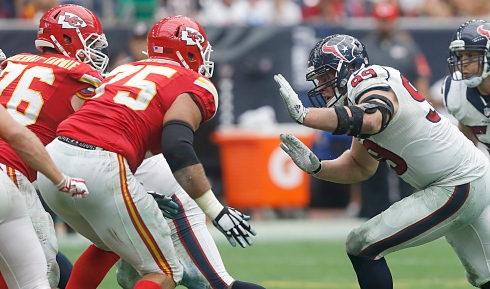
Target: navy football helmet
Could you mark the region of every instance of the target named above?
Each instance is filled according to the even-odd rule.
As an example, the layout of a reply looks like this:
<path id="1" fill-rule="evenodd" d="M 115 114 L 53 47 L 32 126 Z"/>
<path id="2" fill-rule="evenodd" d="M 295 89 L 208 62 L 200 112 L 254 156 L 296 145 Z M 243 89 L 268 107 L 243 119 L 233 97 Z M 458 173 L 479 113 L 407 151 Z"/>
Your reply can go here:
<path id="1" fill-rule="evenodd" d="M 336 34 L 327 37 L 318 42 L 313 48 L 310 53 L 308 63 L 308 68 L 306 74 L 306 80 L 314 83 L 315 87 L 308 92 L 308 96 L 313 106 L 318 107 L 325 107 L 340 106 L 344 105 L 344 100 L 347 95 L 347 82 L 352 73 L 360 69 L 369 65 L 369 61 L 367 53 L 363 44 L 357 39 L 348 35 Z M 318 78 L 331 70 L 335 72 L 335 76 L 324 83 L 319 84 Z M 333 87 L 334 97 L 327 99 L 323 96 L 323 91 L 329 87 Z"/>
<path id="2" fill-rule="evenodd" d="M 466 22 L 458 28 L 454 35 L 449 47 L 449 56 L 448 60 L 449 69 L 454 80 L 464 80 L 468 87 L 477 87 L 490 73 L 490 68 L 489 64 L 490 60 L 490 23 L 483 20 L 472 20 Z M 477 74 L 463 76 L 463 66 L 469 63 L 475 62 L 478 61 L 479 68 Z M 462 60 L 460 52 L 469 51 L 477 52 L 476 56 Z"/>

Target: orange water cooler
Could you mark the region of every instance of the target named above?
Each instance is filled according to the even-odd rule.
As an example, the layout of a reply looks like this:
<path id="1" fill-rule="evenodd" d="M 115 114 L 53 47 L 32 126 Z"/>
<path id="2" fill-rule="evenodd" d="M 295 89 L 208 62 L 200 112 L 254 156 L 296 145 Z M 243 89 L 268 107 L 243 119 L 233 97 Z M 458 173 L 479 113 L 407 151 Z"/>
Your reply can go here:
<path id="1" fill-rule="evenodd" d="M 212 141 L 218 144 L 220 149 L 222 171 L 224 191 L 224 197 L 227 205 L 238 208 L 257 208 L 264 207 L 273 208 L 296 207 L 306 207 L 309 203 L 310 198 L 309 185 L 310 180 L 309 175 L 297 167 L 286 153 L 279 146 L 280 142 L 279 133 L 292 133 L 310 148 L 315 134 L 314 130 L 306 128 L 296 124 L 279 124 L 271 128 L 260 130 L 243 129 L 236 127 L 218 130 L 211 135 Z"/>

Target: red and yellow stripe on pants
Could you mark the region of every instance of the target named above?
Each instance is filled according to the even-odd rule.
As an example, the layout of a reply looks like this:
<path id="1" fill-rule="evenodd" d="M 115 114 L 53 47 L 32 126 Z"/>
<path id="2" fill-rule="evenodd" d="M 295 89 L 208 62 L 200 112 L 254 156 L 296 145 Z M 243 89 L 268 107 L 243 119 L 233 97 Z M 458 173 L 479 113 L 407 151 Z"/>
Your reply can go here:
<path id="1" fill-rule="evenodd" d="M 118 155 L 118 159 L 120 171 L 120 179 L 121 189 L 125 204 L 128 212 L 131 218 L 133 224 L 140 237 L 143 241 L 153 257 L 154 260 L 162 271 L 168 276 L 173 279 L 173 272 L 166 259 L 155 240 L 146 226 L 139 213 L 128 189 L 127 181 L 125 172 L 126 170 L 126 166 L 122 155 Z"/>

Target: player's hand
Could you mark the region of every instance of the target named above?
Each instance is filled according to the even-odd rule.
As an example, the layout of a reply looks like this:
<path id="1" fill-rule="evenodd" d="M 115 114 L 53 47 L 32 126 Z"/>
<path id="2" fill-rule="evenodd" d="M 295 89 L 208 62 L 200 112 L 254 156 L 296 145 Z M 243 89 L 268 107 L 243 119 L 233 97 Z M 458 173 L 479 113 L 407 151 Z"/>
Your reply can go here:
<path id="1" fill-rule="evenodd" d="M 62 181 L 58 184 L 56 186 L 57 189 L 61 192 L 69 194 L 73 197 L 72 198 L 78 199 L 87 197 L 89 194 L 89 192 L 84 179 L 70 177 L 66 175 L 63 175 L 64 177 Z"/>
<path id="2" fill-rule="evenodd" d="M 170 197 L 162 195 L 160 195 L 152 191 L 147 192 L 153 196 L 153 197 L 157 203 L 159 208 L 161 211 L 164 217 L 171 219 L 175 217 L 175 215 L 177 215 L 179 207 L 178 204 L 173 201 Z"/>
<path id="3" fill-rule="evenodd" d="M 296 165 L 301 169 L 309 174 L 317 174 L 321 169 L 321 162 L 317 156 L 304 144 L 300 140 L 294 136 L 290 134 L 280 134 L 281 141 L 280 146 L 291 158 Z"/>
<path id="4" fill-rule="evenodd" d="M 279 91 L 285 103 L 289 113 L 292 119 L 298 123 L 303 124 L 305 117 L 309 110 L 308 108 L 304 107 L 296 92 L 293 89 L 286 79 L 280 74 L 274 76 L 274 80 L 275 80 L 279 87 Z"/>
<path id="5" fill-rule="evenodd" d="M 223 233 L 233 247 L 236 247 L 236 242 L 240 243 L 240 246 L 244 248 L 248 245 L 250 246 L 254 243 L 251 238 L 247 232 L 255 236 L 257 232 L 246 222 L 251 218 L 248 216 L 243 214 L 235 209 L 231 207 L 224 207 L 218 215 L 212 222 L 217 229 Z"/>

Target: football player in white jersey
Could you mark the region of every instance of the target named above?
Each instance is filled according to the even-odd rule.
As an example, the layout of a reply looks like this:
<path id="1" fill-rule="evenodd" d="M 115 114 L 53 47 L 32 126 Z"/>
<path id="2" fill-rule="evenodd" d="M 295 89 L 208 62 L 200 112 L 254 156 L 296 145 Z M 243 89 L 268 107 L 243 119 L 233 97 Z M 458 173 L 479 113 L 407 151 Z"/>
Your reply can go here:
<path id="1" fill-rule="evenodd" d="M 486 256 L 490 256 L 490 208 L 490 181 L 489 160 L 448 119 L 438 114 L 412 84 L 407 81 L 399 71 L 390 67 L 370 65 L 364 45 L 352 36 L 339 34 L 325 37 L 315 45 L 310 54 L 306 78 L 316 86 L 307 94 L 314 105 L 323 107 L 306 108 L 286 80 L 280 75 L 274 76 L 292 119 L 306 126 L 335 133 L 354 136 L 352 147 L 335 160 L 320 160 L 311 150 L 292 135 L 281 135 L 281 147 L 302 170 L 320 179 L 341 183 L 355 183 L 369 178 L 376 170 L 380 161 L 385 161 L 403 179 L 419 191 L 395 203 L 386 210 L 351 231 L 346 240 L 346 250 L 356 273 L 361 289 L 393 289 L 393 280 L 385 258 L 387 254 L 403 249 L 424 244 L 444 236 L 461 260 L 468 280 L 475 287 L 490 288 L 490 272 Z"/>
<path id="2" fill-rule="evenodd" d="M 479 141 L 490 149 L 490 78 L 486 77 L 490 74 L 490 23 L 483 20 L 472 20 L 465 23 L 459 27 L 454 35 L 449 47 L 449 55 L 448 62 L 451 75 L 447 76 L 442 85 L 443 100 L 447 111 L 457 119 L 459 129 L 477 146 Z"/>

